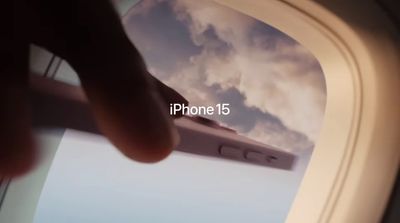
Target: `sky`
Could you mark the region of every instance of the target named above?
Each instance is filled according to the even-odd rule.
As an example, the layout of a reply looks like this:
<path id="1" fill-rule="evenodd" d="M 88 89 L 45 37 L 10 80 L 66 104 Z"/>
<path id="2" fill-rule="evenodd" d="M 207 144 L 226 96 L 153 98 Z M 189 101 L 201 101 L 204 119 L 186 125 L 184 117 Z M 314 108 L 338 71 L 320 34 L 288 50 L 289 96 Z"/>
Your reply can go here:
<path id="1" fill-rule="evenodd" d="M 63 138 L 46 181 L 39 203 L 34 223 L 67 222 L 83 223 L 130 222 L 150 223 L 167 222 L 217 222 L 241 223 L 246 222 L 261 222 L 280 223 L 284 221 L 302 178 L 321 127 L 325 105 L 326 91 L 324 76 L 318 62 L 308 50 L 280 31 L 262 22 L 207 0 L 145 0 L 127 11 L 130 0 L 113 0 L 121 4 L 118 8 L 123 15 L 122 21 L 129 37 L 142 54 L 151 73 L 186 97 L 192 105 L 205 106 L 229 102 L 231 113 L 227 116 L 214 115 L 210 117 L 236 130 L 241 134 L 299 155 L 299 160 L 293 172 L 212 159 L 175 152 L 166 160 L 154 165 L 147 165 L 129 161 L 118 152 L 102 137 L 68 130 Z"/>
<path id="2" fill-rule="evenodd" d="M 151 73 L 175 89 L 188 99 L 191 105 L 214 105 L 218 103 L 229 103 L 232 111 L 229 116 L 215 116 L 211 117 L 237 130 L 242 134 L 289 151 L 296 152 L 313 148 L 314 143 L 318 136 L 324 113 L 326 94 L 325 80 L 318 62 L 310 52 L 291 38 L 274 28 L 252 18 L 210 1 L 174 0 L 145 0 L 126 13 L 123 20 L 127 33 L 144 57 Z"/>

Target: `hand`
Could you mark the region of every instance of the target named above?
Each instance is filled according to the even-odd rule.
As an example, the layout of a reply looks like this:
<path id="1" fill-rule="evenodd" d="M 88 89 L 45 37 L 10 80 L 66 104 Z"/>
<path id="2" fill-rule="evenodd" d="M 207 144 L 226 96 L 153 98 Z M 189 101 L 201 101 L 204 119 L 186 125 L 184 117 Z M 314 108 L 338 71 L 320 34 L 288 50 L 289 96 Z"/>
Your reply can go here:
<path id="1" fill-rule="evenodd" d="M 144 162 L 156 162 L 166 157 L 178 143 L 178 135 L 167 112 L 169 103 L 188 103 L 183 97 L 151 76 L 147 71 L 144 61 L 137 50 L 128 39 L 120 22 L 119 17 L 108 0 L 23 0 L 14 2 L 14 12 L 13 21 L 5 21 L 9 24 L 14 24 L 11 31 L 4 34 L 0 54 L 0 58 L 4 58 L 0 64 L 0 71 L 2 78 L 0 89 L 0 176 L 17 176 L 27 172 L 34 166 L 37 155 L 30 119 L 28 94 L 29 80 L 28 56 L 29 52 L 29 44 L 34 43 L 51 51 L 67 60 L 78 73 L 82 85 L 90 104 L 98 126 L 103 133 L 123 154 L 132 159 Z M 1 11 L 9 10 L 6 6 Z"/>

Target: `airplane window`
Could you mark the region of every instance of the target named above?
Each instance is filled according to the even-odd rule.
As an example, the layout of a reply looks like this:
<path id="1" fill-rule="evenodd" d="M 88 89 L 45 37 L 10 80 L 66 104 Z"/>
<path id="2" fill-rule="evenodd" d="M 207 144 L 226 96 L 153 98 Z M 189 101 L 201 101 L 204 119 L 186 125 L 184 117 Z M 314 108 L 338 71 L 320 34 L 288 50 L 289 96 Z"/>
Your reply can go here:
<path id="1" fill-rule="evenodd" d="M 80 81 L 77 75 L 73 69 L 66 61 L 62 61 L 58 70 L 54 78 L 56 80 L 68 83 L 69 84 L 77 86 L 80 85 Z"/>
<path id="2" fill-rule="evenodd" d="M 266 222 L 279 223 L 284 222 L 311 155 L 323 119 L 326 95 L 325 80 L 318 62 L 309 51 L 294 40 L 273 27 L 211 1 L 170 0 L 144 0 L 128 10 L 124 7 L 122 20 L 127 33 L 143 55 L 151 73 L 186 97 L 193 106 L 214 106 L 221 103 L 229 104 L 230 111 L 228 115 L 213 114 L 204 116 L 214 120 L 242 135 L 295 154 L 298 158 L 296 165 L 291 171 L 270 168 L 176 152 L 160 163 L 149 165 L 129 161 L 117 152 L 103 137 L 67 130 L 58 150 L 43 190 L 36 212 L 34 223 L 63 222 L 147 222 L 151 223 L 164 222 Z M 76 85 L 80 85 L 76 75 L 66 62 L 62 62 L 54 78 Z"/>
<path id="3" fill-rule="evenodd" d="M 52 62 L 53 62 L 55 58 L 54 54 L 51 53 L 41 48 L 34 45 L 32 45 L 30 49 L 30 70 L 32 74 L 37 75 L 46 75 L 50 72 L 50 68 L 51 68 L 53 64 Z"/>

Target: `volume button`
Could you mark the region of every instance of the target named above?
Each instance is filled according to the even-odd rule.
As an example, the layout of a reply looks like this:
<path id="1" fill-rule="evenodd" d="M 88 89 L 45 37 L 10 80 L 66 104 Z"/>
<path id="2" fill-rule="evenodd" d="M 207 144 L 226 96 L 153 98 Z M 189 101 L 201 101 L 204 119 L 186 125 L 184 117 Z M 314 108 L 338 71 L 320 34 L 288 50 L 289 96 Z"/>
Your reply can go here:
<path id="1" fill-rule="evenodd" d="M 245 155 L 245 159 L 250 160 L 248 161 L 259 162 L 263 162 L 264 160 L 264 154 L 260 153 L 261 152 L 251 151 L 247 151 Z"/>
<path id="2" fill-rule="evenodd" d="M 229 146 L 222 145 L 219 151 L 220 155 L 227 157 L 233 158 L 242 159 L 243 155 L 243 151 L 238 148 L 233 147 Z"/>

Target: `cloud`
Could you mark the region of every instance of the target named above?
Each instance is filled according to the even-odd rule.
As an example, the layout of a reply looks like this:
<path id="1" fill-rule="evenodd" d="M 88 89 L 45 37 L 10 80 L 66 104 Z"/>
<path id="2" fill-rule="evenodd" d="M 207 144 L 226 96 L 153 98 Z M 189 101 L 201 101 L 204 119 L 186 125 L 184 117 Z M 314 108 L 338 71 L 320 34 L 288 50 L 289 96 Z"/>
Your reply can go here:
<path id="1" fill-rule="evenodd" d="M 168 1 L 152 0 L 147 3 L 145 12 L 134 12 L 124 20 L 130 36 L 146 58 L 151 72 L 182 94 L 194 105 L 214 105 L 218 103 L 230 103 L 232 112 L 228 117 L 212 117 L 237 130 L 242 134 L 271 145 L 294 151 L 300 151 L 314 147 L 313 143 L 317 138 L 322 121 L 324 111 L 326 94 L 324 77 L 317 61 L 307 50 L 288 36 L 265 24 L 210 1 L 174 0 Z"/>
<path id="2" fill-rule="evenodd" d="M 221 122 L 237 130 L 239 134 L 244 135 L 260 142 L 277 147 L 284 150 L 294 152 L 298 154 L 311 149 L 314 145 L 313 142 L 308 139 L 308 137 L 301 133 L 290 129 L 285 126 L 279 118 L 267 112 L 264 112 L 255 107 L 250 107 L 245 105 L 244 96 L 235 88 L 231 88 L 223 91 L 217 89 L 215 94 L 219 101 L 223 101 L 230 104 L 231 110 L 231 114 L 219 118 Z"/>
<path id="3" fill-rule="evenodd" d="M 323 117 L 325 102 L 325 84 L 321 69 L 313 56 L 304 48 L 291 39 L 280 33 L 267 28 L 264 24 L 234 11 L 207 1 L 176 0 L 173 7 L 179 19 L 188 25 L 194 43 L 204 48 L 202 52 L 192 58 L 190 66 L 202 71 L 206 85 L 219 84 L 224 90 L 233 87 L 238 89 L 244 95 L 246 106 L 255 107 L 262 111 L 272 113 L 281 119 L 285 125 L 292 129 L 303 133 L 313 140 L 317 139 L 318 134 Z M 223 48 L 224 54 L 220 53 Z"/>
<path id="4" fill-rule="evenodd" d="M 246 135 L 251 138 L 264 143 L 271 145 L 289 152 L 301 153 L 301 152 L 309 150 L 313 148 L 314 144 L 304 135 L 292 130 L 290 130 L 279 124 L 271 122 L 260 121 L 256 123 L 256 124 L 251 131 L 249 131 Z"/>

